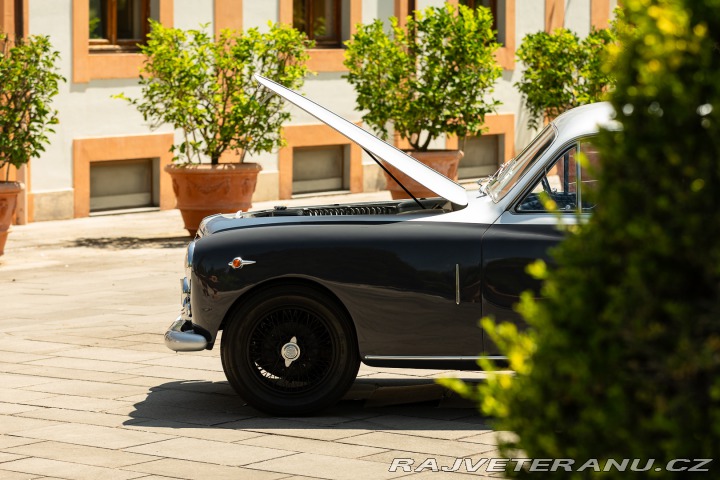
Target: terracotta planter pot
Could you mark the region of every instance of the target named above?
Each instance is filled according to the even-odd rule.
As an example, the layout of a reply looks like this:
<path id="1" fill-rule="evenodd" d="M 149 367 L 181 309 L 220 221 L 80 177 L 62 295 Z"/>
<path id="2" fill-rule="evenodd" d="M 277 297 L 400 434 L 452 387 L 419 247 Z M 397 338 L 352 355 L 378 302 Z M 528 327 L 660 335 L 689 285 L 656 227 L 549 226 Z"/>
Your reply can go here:
<path id="1" fill-rule="evenodd" d="M 3 255 L 6 242 L 15 212 L 18 194 L 24 189 L 24 184 L 17 182 L 0 182 L 0 255 Z"/>
<path id="2" fill-rule="evenodd" d="M 219 213 L 234 213 L 241 210 L 246 212 L 251 206 L 252 196 L 255 190 L 258 174 L 262 169 L 260 165 L 253 163 L 234 163 L 217 165 L 203 164 L 180 167 L 171 165 L 165 167 L 165 171 L 171 175 L 173 187 L 177 202 L 176 206 L 181 212 L 185 226 L 191 236 L 194 236 L 202 219 L 207 216 Z"/>
<path id="3" fill-rule="evenodd" d="M 459 150 L 432 150 L 430 151 L 407 151 L 407 153 L 424 164 L 432 168 L 447 177 L 455 181 L 458 179 L 458 166 L 461 159 L 465 154 Z M 386 163 L 384 164 L 392 174 L 414 195 L 418 198 L 422 198 L 437 197 L 437 194 L 419 184 L 403 173 Z M 384 171 L 387 188 L 391 193 L 393 199 L 405 199 L 411 197 Z"/>

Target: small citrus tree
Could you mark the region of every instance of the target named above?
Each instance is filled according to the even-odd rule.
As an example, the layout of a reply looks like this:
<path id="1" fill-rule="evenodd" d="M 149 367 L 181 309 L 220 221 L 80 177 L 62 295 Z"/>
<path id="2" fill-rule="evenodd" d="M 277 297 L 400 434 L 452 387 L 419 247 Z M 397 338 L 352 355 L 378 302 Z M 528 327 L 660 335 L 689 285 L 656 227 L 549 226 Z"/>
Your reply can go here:
<path id="1" fill-rule="evenodd" d="M 174 147 L 175 158 L 179 161 L 200 163 L 203 157 L 209 158 L 212 164 L 218 164 L 221 155 L 227 150 L 241 153 L 241 163 L 246 154 L 269 151 L 282 145 L 281 125 L 290 118 L 290 113 L 283 110 L 283 99 L 276 95 L 267 95 L 263 88 L 253 79 L 253 74 L 260 74 L 292 89 L 300 88 L 308 71 L 305 64 L 309 56 L 306 50 L 314 44 L 304 34 L 287 25 L 272 24 L 267 33 L 261 33 L 256 27 L 243 31 L 223 30 L 216 41 L 206 30 L 184 30 L 166 27 L 151 20 L 151 32 L 146 45 L 140 48 L 147 58 L 140 77 L 143 98 L 132 99 L 119 95 L 133 105 L 154 128 L 166 123 L 183 130 L 184 140 Z"/>
<path id="2" fill-rule="evenodd" d="M 607 89 L 613 82 L 612 72 L 604 71 L 601 67 L 605 50 L 614 40 L 615 34 L 612 29 L 593 30 L 586 38 L 581 40 L 574 32 L 563 28 L 550 33 L 538 32 L 525 37 L 516 53 L 517 57 L 525 66 L 521 80 L 514 84 L 520 92 L 531 115 L 528 124 L 530 128 L 535 128 L 546 118 L 553 119 L 565 111 L 577 106 L 602 100 Z"/>
<path id="3" fill-rule="evenodd" d="M 700 467 L 717 472 L 720 455 L 720 220 L 717 210 L 720 200 L 720 53 L 720 3 L 716 0 L 627 0 L 623 2 L 629 28 L 623 28 L 609 69 L 617 73 L 617 86 L 609 96 L 623 132 L 602 131 L 598 141 L 602 158 L 597 195 L 598 204 L 589 223 L 568 238 L 555 252 L 558 267 L 549 272 L 541 265 L 534 265 L 535 274 L 545 278 L 542 303 L 524 295 L 519 309 L 532 328 L 522 335 L 512 326 L 482 322 L 510 360 L 516 376 L 493 376 L 478 392 L 465 385 L 457 385 L 464 393 L 476 396 L 485 412 L 496 417 L 498 429 L 514 431 L 519 437 L 500 446 L 506 457 L 520 450 L 531 458 L 574 458 L 574 472 L 558 470 L 552 478 L 692 478 L 690 459 L 713 459 Z M 622 472 L 608 461 L 625 459 L 638 459 Z M 510 474 L 535 478 L 532 473 L 521 470 Z"/>
<path id="4" fill-rule="evenodd" d="M 382 20 L 360 26 L 347 45 L 345 65 L 348 69 L 347 80 L 356 89 L 358 109 L 364 111 L 363 121 L 384 139 L 388 138 L 387 125 L 392 122 L 394 130 L 416 150 L 427 150 L 432 140 L 443 134 L 454 134 L 460 138 L 481 132 L 485 115 L 494 111 L 499 102 L 488 97 L 503 69 L 495 61 L 494 53 L 498 46 L 492 26 L 493 19 L 489 9 L 482 7 L 474 10 L 464 6 L 447 5 L 442 8 L 429 8 L 407 18 L 406 28 L 402 28 L 397 18 L 391 16 L 391 33 L 386 32 Z"/>
<path id="5" fill-rule="evenodd" d="M 0 170 L 9 165 L 19 168 L 45 149 L 49 133 L 54 132 L 51 126 L 58 123 L 57 111 L 50 107 L 52 99 L 58 92 L 58 84 L 65 80 L 57 71 L 55 64 L 59 56 L 58 52 L 53 50 L 48 36 L 34 36 L 12 40 L 7 34 L 0 34 Z M 11 169 L 7 168 L 6 180 Z"/>

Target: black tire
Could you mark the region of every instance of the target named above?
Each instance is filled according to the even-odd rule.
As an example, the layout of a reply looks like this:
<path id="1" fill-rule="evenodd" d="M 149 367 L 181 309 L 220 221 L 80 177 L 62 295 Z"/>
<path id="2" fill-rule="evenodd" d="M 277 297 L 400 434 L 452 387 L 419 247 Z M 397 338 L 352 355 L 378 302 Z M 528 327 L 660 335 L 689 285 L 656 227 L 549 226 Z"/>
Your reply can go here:
<path id="1" fill-rule="evenodd" d="M 321 410 L 337 402 L 348 390 L 356 377 L 360 362 L 355 334 L 350 320 L 342 307 L 337 302 L 313 288 L 302 286 L 284 286 L 259 292 L 232 315 L 223 333 L 221 343 L 221 358 L 227 379 L 236 392 L 254 408 L 273 415 L 307 415 Z M 285 358 L 293 355 L 293 345 L 300 349 L 296 359 Z"/>

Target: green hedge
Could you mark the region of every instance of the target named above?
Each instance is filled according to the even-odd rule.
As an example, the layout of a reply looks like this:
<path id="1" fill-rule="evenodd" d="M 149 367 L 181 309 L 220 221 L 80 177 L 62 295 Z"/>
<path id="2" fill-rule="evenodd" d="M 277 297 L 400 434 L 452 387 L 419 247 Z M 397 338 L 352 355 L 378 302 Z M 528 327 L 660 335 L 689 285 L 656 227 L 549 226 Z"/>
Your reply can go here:
<path id="1" fill-rule="evenodd" d="M 518 438 L 501 446 L 508 458 L 519 449 L 532 458 L 573 458 L 579 464 L 597 457 L 601 469 L 607 459 L 635 458 L 655 461 L 648 472 L 555 472 L 551 478 L 690 478 L 692 472 L 670 472 L 663 468 L 670 459 L 715 458 L 710 465 L 717 472 L 720 457 L 720 167 L 720 0 L 625 0 L 624 6 L 627 23 L 620 31 L 620 46 L 614 49 L 613 63 L 607 67 L 617 74 L 617 85 L 610 97 L 623 133 L 603 132 L 598 141 L 602 156 L 597 209 L 589 223 L 571 236 L 554 252 L 559 266 L 548 273 L 540 264 L 533 267 L 535 273 L 546 278 L 543 303 L 536 303 L 527 295 L 519 307 L 532 328 L 525 334 L 518 334 L 510 325 L 495 327 L 487 320 L 482 321 L 509 356 L 517 375 L 493 377 L 480 391 L 479 399 L 485 412 L 497 418 L 497 428 L 517 432 Z M 537 479 L 539 474 L 521 471 L 512 474 Z M 705 478 L 717 478 L 717 474 L 700 473 Z"/>

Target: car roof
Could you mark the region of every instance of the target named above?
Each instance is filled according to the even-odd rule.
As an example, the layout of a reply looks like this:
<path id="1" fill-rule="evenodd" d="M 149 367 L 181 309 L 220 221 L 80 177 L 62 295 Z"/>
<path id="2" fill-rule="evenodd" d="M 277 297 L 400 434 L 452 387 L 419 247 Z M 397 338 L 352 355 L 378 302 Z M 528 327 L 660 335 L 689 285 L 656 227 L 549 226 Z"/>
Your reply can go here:
<path id="1" fill-rule="evenodd" d="M 608 102 L 600 102 L 581 106 L 572 109 L 562 114 L 553 120 L 558 136 L 556 141 L 562 144 L 575 138 L 597 134 L 600 128 L 612 130 L 620 130 L 620 123 L 613 119 L 615 115 L 612 105 Z"/>

